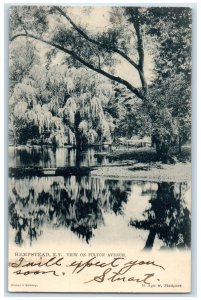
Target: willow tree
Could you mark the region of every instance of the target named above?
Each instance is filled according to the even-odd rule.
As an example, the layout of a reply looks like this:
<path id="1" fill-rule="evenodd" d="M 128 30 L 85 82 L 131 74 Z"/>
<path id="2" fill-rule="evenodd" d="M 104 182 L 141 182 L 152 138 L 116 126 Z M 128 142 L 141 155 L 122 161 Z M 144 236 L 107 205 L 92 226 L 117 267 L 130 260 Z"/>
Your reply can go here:
<path id="1" fill-rule="evenodd" d="M 106 110 L 107 105 L 111 98 L 115 96 L 110 83 L 106 78 L 98 76 L 94 79 L 91 73 L 82 68 L 76 69 L 72 67 L 70 69 L 64 64 L 57 66 L 50 65 L 48 69 L 40 64 L 33 66 L 29 72 L 22 81 L 16 84 L 10 98 L 10 111 L 13 116 L 12 128 L 14 129 L 16 142 L 26 143 L 28 139 L 36 139 L 32 142 L 48 142 L 52 141 L 56 146 L 61 146 L 65 143 L 78 146 L 82 146 L 97 143 L 103 140 L 111 143 L 111 136 L 114 130 L 113 117 Z M 31 137 L 32 132 L 31 128 L 35 129 L 35 134 Z M 96 83 L 98 83 L 98 87 L 96 89 Z"/>
<path id="2" fill-rule="evenodd" d="M 66 59 L 69 63 L 77 68 L 82 66 L 109 79 L 113 82 L 127 89 L 136 97 L 142 100 L 145 108 L 150 116 L 153 130 L 152 135 L 156 136 L 156 130 L 159 125 L 165 121 L 166 112 L 159 118 L 159 122 L 156 121 L 157 117 L 157 111 L 154 107 L 160 104 L 159 110 L 163 110 L 164 105 L 164 101 L 155 102 L 155 97 L 159 98 L 162 92 L 159 87 L 156 94 L 149 93 L 149 87 L 150 81 L 147 80 L 148 76 L 146 70 L 150 65 L 150 59 L 146 60 L 147 54 L 157 66 L 158 57 L 160 62 L 159 68 L 152 68 L 152 72 L 159 82 L 163 80 L 163 76 L 165 72 L 160 73 L 160 69 L 164 70 L 168 69 L 170 73 L 166 72 L 168 77 L 171 77 L 174 81 L 174 75 L 184 73 L 188 63 L 186 57 L 186 53 L 188 58 L 190 54 L 185 48 L 191 31 L 190 27 L 191 21 L 191 12 L 189 8 L 149 8 L 127 7 L 114 7 L 108 10 L 109 21 L 105 29 L 101 31 L 91 32 L 89 24 L 84 23 L 93 11 L 94 7 L 88 8 L 84 7 L 76 8 L 77 17 L 72 13 L 72 8 L 68 7 L 52 6 L 18 6 L 11 9 L 10 36 L 10 41 L 13 42 L 20 38 L 31 39 L 48 45 L 52 51 L 59 51 L 67 55 Z M 168 153 L 169 145 L 168 136 L 171 135 L 171 129 L 166 136 L 166 132 L 159 130 L 160 132 L 155 139 L 156 147 L 159 158 Z M 127 64 L 134 72 L 129 80 L 118 74 L 119 61 Z M 179 66 L 174 63 L 176 60 L 181 61 Z M 172 107 L 168 107 L 168 111 L 171 111 Z M 88 15 L 82 18 L 84 13 Z M 168 118 L 172 115 L 168 113 Z M 137 78 L 136 82 L 133 77 Z"/>

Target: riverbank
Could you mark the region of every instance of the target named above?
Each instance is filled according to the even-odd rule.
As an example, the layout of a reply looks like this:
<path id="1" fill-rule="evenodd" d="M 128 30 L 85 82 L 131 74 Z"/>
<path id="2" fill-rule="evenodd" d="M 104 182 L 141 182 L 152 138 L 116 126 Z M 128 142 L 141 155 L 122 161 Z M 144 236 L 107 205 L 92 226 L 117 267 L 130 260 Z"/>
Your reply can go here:
<path id="1" fill-rule="evenodd" d="M 124 148 L 112 149 L 109 151 L 99 151 L 103 149 L 96 149 L 90 148 L 86 151 L 79 151 L 72 149 L 58 148 L 55 153 L 51 148 L 47 148 L 37 149 L 35 148 L 15 150 L 19 152 L 10 152 L 10 158 L 11 162 L 9 169 L 9 176 L 14 177 L 36 176 L 40 177 L 45 176 L 95 176 L 113 179 L 141 180 L 158 181 L 189 181 L 191 178 L 191 168 L 190 157 L 191 159 L 190 147 L 183 147 L 181 155 L 175 154 L 172 155 L 174 163 L 165 164 L 157 159 L 156 151 L 152 148 L 148 147 L 140 148 Z M 44 156 L 46 160 L 44 163 Z"/>
<path id="2" fill-rule="evenodd" d="M 157 181 L 177 182 L 190 181 L 191 179 L 191 162 L 184 163 L 180 162 L 173 165 L 158 163 L 136 163 L 132 165 L 126 166 L 102 166 L 90 172 L 90 176 L 101 176 L 112 179 L 123 179 Z"/>
<path id="3" fill-rule="evenodd" d="M 105 155 L 105 157 L 109 158 L 112 163 L 107 166 L 102 166 L 98 167 L 89 173 L 93 176 L 101 176 L 111 178 L 133 179 L 137 180 L 162 181 L 176 181 L 178 182 L 191 180 L 191 147 L 183 147 L 181 154 L 173 155 L 175 163 L 173 164 L 165 164 L 157 160 L 156 153 L 154 149 L 148 148 L 144 148 L 133 150 L 134 149 L 126 150 L 117 150 L 111 153 L 105 154 L 104 153 L 96 154 L 99 156 Z M 126 164 L 124 165 L 116 166 L 114 163 L 118 161 L 121 164 Z"/>

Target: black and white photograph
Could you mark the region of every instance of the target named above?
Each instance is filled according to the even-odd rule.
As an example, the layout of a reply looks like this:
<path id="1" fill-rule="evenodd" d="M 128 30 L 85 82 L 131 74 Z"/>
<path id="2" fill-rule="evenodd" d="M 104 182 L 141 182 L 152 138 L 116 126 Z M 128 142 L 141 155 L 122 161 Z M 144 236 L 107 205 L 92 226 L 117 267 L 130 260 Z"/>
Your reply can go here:
<path id="1" fill-rule="evenodd" d="M 11 5 L 9 9 L 9 66 L 8 133 L 9 137 L 8 154 L 8 253 L 9 258 L 8 275 L 8 284 L 10 292 L 99 292 L 186 293 L 191 291 L 191 191 L 192 89 L 192 8 L 188 6 L 63 6 L 45 5 Z"/>

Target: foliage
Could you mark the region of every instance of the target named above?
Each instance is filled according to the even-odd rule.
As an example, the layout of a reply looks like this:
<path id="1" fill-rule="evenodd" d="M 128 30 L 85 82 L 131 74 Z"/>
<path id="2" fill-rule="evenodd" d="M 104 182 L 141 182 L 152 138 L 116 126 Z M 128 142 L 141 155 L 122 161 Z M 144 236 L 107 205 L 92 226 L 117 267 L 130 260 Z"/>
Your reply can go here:
<path id="1" fill-rule="evenodd" d="M 85 145 L 90 144 L 104 140 L 110 142 L 111 138 L 111 133 L 113 129 L 113 119 L 109 114 L 104 112 L 104 109 L 107 105 L 108 99 L 112 96 L 113 92 L 110 84 L 103 78 L 98 78 L 94 79 L 82 69 L 76 70 L 72 68 L 70 70 L 65 66 L 58 66 L 50 67 L 49 70 L 36 64 L 30 71 L 28 76 L 15 86 L 10 102 L 13 115 L 13 126 L 17 128 L 16 134 L 17 142 L 22 141 L 22 134 L 24 136 L 23 141 L 30 138 L 31 133 L 24 135 L 24 125 L 27 124 L 27 132 L 32 125 L 36 127 L 40 136 L 46 132 L 50 132 L 51 140 L 55 146 L 61 146 L 65 143 L 72 144 L 81 144 Z M 100 87 L 96 88 L 96 81 Z M 23 122 L 18 122 L 19 117 Z M 77 117 L 79 113 L 79 122 Z"/>
<path id="2" fill-rule="evenodd" d="M 101 141 L 110 142 L 119 136 L 146 135 L 151 135 L 156 147 L 157 154 L 160 159 L 167 161 L 171 147 L 177 144 L 181 149 L 181 144 L 190 139 L 191 123 L 190 115 L 191 73 L 191 9 L 184 7 L 112 7 L 107 9 L 108 25 L 103 29 L 92 31 L 86 18 L 82 18 L 82 14 L 89 16 L 93 13 L 93 9 L 81 9 L 74 10 L 70 7 L 46 6 L 16 6 L 11 9 L 10 35 L 14 50 L 19 39 L 23 46 L 23 39 L 27 43 L 34 40 L 36 44 L 43 43 L 47 48 L 44 68 L 35 62 L 34 54 L 36 50 L 30 50 L 30 45 L 22 53 L 27 53 L 28 59 L 31 63 L 27 66 L 17 67 L 20 79 L 17 84 L 11 83 L 13 92 L 11 99 L 11 110 L 15 111 L 15 104 L 19 101 L 23 101 L 28 105 L 24 117 L 38 127 L 39 134 L 49 129 L 55 141 L 55 133 L 59 130 L 60 140 L 66 137 L 68 143 L 84 145 Z M 119 66 L 126 64 L 132 68 L 136 78 L 125 79 L 119 72 Z M 16 78 L 16 69 L 12 73 L 11 82 Z M 63 54 L 62 58 L 58 59 L 59 52 Z M 10 63 L 15 65 L 13 56 Z M 55 144 L 63 144 L 64 140 Z"/>
<path id="3" fill-rule="evenodd" d="M 37 58 L 37 51 L 32 42 L 26 40 L 25 43 L 20 40 L 16 41 L 15 45 L 11 44 L 9 48 L 9 83 L 10 93 L 11 95 L 16 84 L 20 83 L 29 73 L 29 72 L 33 66 L 37 63 L 38 59 Z"/>

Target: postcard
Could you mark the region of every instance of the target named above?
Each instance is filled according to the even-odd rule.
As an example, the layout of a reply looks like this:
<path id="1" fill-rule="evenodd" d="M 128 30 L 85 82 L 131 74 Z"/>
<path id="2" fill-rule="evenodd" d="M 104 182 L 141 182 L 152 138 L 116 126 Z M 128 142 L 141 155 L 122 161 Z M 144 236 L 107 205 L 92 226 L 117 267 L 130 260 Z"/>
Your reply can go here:
<path id="1" fill-rule="evenodd" d="M 155 293 L 189 293 L 191 289 L 191 86 L 192 9 L 188 7 L 89 6 L 20 5 L 10 6 L 9 23 L 9 142 L 8 257 L 8 292 Z"/>

